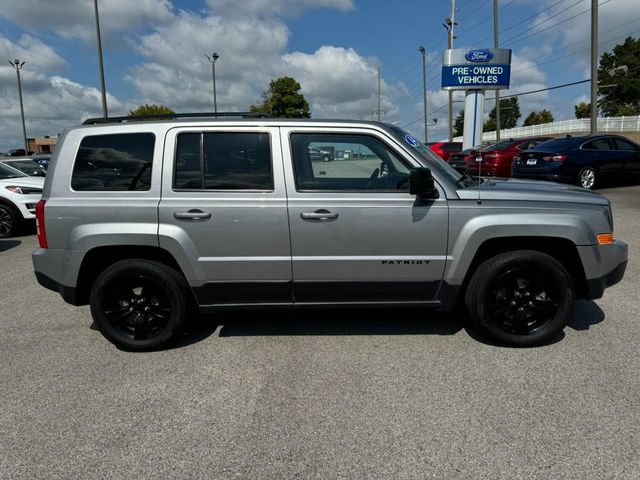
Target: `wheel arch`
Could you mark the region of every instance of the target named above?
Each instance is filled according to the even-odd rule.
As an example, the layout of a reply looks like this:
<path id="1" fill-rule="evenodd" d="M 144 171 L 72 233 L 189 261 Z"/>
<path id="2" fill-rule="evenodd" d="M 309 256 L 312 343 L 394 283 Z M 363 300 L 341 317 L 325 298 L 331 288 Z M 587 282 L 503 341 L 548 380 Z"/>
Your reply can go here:
<path id="1" fill-rule="evenodd" d="M 184 272 L 172 254 L 160 247 L 128 245 L 113 245 L 92 248 L 86 252 L 82 260 L 78 273 L 76 287 L 76 301 L 78 305 L 84 305 L 89 303 L 89 296 L 92 287 L 99 274 L 109 266 L 118 261 L 130 259 L 139 259 L 155 261 L 163 264 L 177 271 L 184 277 Z"/>
<path id="2" fill-rule="evenodd" d="M 506 252 L 518 250 L 530 250 L 542 252 L 554 258 L 566 268 L 571 276 L 576 292 L 576 298 L 584 298 L 588 295 L 586 276 L 577 248 L 576 244 L 567 238 L 557 237 L 517 236 L 515 237 L 498 237 L 485 240 L 477 250 L 472 260 L 462 283 L 461 296 L 462 297 L 473 274 L 482 263 L 495 255 Z"/>

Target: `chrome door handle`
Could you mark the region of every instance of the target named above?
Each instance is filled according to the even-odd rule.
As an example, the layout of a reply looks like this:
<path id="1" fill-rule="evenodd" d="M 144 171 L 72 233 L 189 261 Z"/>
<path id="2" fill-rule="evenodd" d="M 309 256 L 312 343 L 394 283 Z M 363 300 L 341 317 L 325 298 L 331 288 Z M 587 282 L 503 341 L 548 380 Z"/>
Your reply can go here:
<path id="1" fill-rule="evenodd" d="M 196 209 L 192 209 L 186 212 L 174 212 L 173 216 L 177 219 L 184 220 L 206 220 L 212 217 L 211 213 L 206 213 L 200 210 Z"/>
<path id="2" fill-rule="evenodd" d="M 339 215 L 336 213 L 331 213 L 329 210 L 321 209 L 314 212 L 302 212 L 300 215 L 301 218 L 307 220 L 315 220 L 324 221 L 333 219 L 337 219 Z"/>

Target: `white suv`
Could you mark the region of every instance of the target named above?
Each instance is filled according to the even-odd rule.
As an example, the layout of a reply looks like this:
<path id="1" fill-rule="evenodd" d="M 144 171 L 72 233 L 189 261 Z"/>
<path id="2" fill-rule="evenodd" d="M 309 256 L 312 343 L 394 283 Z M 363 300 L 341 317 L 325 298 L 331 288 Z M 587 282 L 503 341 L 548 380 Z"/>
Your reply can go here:
<path id="1" fill-rule="evenodd" d="M 7 165 L 0 163 L 0 238 L 5 238 L 15 235 L 24 221 L 35 218 L 35 206 L 41 197 L 44 181 L 44 177 L 31 177 Z"/>

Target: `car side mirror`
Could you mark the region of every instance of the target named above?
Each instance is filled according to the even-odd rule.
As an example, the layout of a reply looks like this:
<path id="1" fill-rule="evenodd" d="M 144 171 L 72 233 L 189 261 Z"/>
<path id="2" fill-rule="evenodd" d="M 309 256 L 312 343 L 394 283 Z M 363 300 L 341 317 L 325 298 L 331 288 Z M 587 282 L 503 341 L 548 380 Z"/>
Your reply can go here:
<path id="1" fill-rule="evenodd" d="M 415 195 L 421 198 L 438 198 L 438 190 L 436 189 L 431 170 L 428 168 L 422 167 L 411 170 L 410 175 L 410 194 Z"/>

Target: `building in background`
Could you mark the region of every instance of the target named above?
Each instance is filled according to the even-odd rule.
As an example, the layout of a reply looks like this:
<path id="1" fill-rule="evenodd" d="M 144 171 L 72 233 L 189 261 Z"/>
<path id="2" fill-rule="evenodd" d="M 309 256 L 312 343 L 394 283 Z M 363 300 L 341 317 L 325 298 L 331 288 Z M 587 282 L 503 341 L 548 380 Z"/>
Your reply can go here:
<path id="1" fill-rule="evenodd" d="M 29 152 L 33 152 L 33 154 L 52 153 L 55 146 L 57 142 L 58 138 L 57 136 L 45 136 L 43 137 L 28 138 L 27 140 Z"/>

